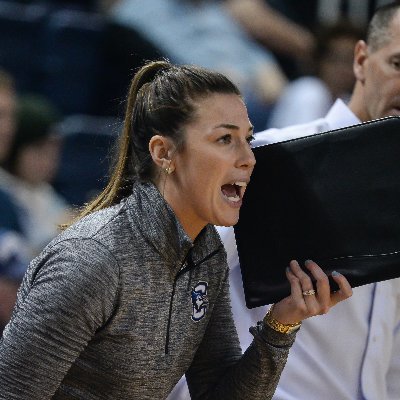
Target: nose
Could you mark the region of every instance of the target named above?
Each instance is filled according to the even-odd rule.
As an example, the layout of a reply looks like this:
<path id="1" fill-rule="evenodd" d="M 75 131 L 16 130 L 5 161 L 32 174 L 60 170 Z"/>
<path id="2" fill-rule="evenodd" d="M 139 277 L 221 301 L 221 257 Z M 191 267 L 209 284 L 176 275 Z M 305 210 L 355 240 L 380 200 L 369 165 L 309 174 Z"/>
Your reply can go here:
<path id="1" fill-rule="evenodd" d="M 238 168 L 247 169 L 253 169 L 256 163 L 256 160 L 253 152 L 251 148 L 247 142 L 241 146 L 236 165 Z"/>

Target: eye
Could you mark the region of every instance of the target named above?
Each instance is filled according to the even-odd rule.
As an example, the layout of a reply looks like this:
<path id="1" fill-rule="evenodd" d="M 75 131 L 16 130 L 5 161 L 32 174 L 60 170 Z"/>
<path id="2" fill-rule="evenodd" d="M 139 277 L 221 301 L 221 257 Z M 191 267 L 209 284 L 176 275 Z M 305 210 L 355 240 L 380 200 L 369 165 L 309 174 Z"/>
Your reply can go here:
<path id="1" fill-rule="evenodd" d="M 221 137 L 219 138 L 218 139 L 217 141 L 224 144 L 230 144 L 232 142 L 232 138 L 231 134 L 226 134 Z"/>
<path id="2" fill-rule="evenodd" d="M 249 135 L 246 139 L 248 143 L 249 144 L 250 144 L 254 141 L 255 137 L 252 133 L 251 135 Z"/>
<path id="3" fill-rule="evenodd" d="M 390 62 L 392 67 L 396 70 L 400 70 L 400 60 L 399 58 L 395 58 L 390 61 L 392 62 Z"/>

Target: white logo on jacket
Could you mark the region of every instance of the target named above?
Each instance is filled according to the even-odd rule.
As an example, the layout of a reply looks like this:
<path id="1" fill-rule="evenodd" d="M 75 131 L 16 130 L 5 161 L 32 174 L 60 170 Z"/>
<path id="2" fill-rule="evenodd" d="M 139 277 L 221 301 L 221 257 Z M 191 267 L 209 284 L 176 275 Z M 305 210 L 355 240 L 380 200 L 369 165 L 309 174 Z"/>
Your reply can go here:
<path id="1" fill-rule="evenodd" d="M 208 282 L 200 281 L 192 290 L 191 294 L 191 298 L 193 309 L 191 319 L 196 322 L 202 319 L 206 313 L 207 308 L 208 304 L 207 294 Z"/>

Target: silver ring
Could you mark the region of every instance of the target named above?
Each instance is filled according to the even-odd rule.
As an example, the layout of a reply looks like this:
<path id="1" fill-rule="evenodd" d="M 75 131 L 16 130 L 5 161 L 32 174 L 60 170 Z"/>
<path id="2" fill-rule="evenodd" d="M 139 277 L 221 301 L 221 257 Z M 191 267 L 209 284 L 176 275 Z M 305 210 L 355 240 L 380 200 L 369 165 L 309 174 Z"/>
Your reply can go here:
<path id="1" fill-rule="evenodd" d="M 317 294 L 315 293 L 317 292 L 313 289 L 309 290 L 307 290 L 302 292 L 303 296 L 309 296 Z"/>

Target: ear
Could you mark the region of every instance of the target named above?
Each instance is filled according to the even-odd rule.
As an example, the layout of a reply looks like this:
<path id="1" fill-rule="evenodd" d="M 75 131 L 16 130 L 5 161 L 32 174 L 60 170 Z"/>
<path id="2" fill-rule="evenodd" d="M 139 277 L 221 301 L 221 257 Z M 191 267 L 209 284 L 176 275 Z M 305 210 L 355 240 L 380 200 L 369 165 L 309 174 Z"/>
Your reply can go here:
<path id="1" fill-rule="evenodd" d="M 364 83 L 365 79 L 365 71 L 366 65 L 365 67 L 366 62 L 368 59 L 368 45 L 363 40 L 359 40 L 355 46 L 354 55 L 353 68 L 356 79 L 362 83 Z"/>
<path id="2" fill-rule="evenodd" d="M 171 158 L 173 151 L 174 147 L 170 139 L 164 136 L 160 135 L 155 135 L 150 139 L 149 146 L 149 151 L 153 161 L 158 167 L 169 173 L 173 172 L 174 168 L 173 162 Z"/>

